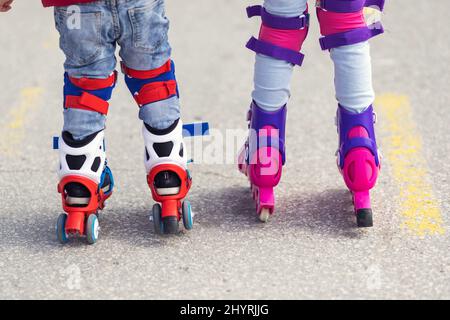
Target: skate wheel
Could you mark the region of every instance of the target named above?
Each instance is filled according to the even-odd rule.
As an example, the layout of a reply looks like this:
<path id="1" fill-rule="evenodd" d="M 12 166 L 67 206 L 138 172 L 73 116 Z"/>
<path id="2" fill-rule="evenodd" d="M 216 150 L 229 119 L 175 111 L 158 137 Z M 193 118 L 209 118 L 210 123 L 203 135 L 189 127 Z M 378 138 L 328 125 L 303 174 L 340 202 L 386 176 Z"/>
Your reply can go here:
<path id="1" fill-rule="evenodd" d="M 191 205 L 189 201 L 184 201 L 182 205 L 182 213 L 183 223 L 186 230 L 191 230 L 193 227 L 193 218 Z"/>
<path id="2" fill-rule="evenodd" d="M 65 214 L 60 214 L 57 221 L 56 229 L 57 237 L 58 241 L 62 244 L 66 244 L 68 241 L 68 236 L 66 231 L 65 228 L 67 217 L 67 215 Z"/>
<path id="3" fill-rule="evenodd" d="M 161 220 L 163 220 L 164 233 L 167 234 L 177 234 L 179 229 L 179 222 L 176 216 L 167 216 L 169 217 L 165 217 Z"/>
<path id="4" fill-rule="evenodd" d="M 89 215 L 89 216 L 87 220 L 86 227 L 86 238 L 88 243 L 90 244 L 94 244 L 98 241 L 99 231 L 100 229 L 97 215 L 93 214 Z"/>
<path id="5" fill-rule="evenodd" d="M 259 216 L 260 221 L 264 222 L 264 223 L 268 222 L 268 221 L 270 217 L 270 209 L 268 208 L 263 208 L 260 213 Z"/>
<path id="6" fill-rule="evenodd" d="M 160 204 L 155 204 L 152 209 L 152 214 L 154 226 L 154 229 L 156 234 L 163 234 L 164 232 L 164 227 L 161 216 L 162 209 Z"/>
<path id="7" fill-rule="evenodd" d="M 356 214 L 357 218 L 357 226 L 362 228 L 369 227 L 373 227 L 373 217 L 372 210 L 370 209 L 359 209 Z"/>

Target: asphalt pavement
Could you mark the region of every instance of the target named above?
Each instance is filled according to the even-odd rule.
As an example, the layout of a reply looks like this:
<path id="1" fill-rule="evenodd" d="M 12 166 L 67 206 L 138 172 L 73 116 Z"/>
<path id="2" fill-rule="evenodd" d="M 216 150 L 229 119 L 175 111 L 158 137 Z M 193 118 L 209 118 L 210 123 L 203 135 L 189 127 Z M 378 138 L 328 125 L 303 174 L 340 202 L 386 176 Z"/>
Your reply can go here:
<path id="1" fill-rule="evenodd" d="M 328 53 L 320 51 L 317 21 L 313 12 L 311 30 L 304 47 L 305 63 L 295 71 L 292 85 L 293 95 L 289 105 L 287 136 L 287 162 L 282 181 L 277 189 L 277 212 L 268 224 L 258 222 L 245 178 L 237 172 L 236 165 L 231 163 L 239 144 L 221 153 L 227 137 L 246 128 L 245 117 L 252 87 L 253 54 L 244 48 L 245 41 L 258 31 L 258 19 L 246 19 L 245 8 L 251 1 L 167 0 L 167 14 L 171 21 L 170 37 L 182 96 L 184 122 L 209 121 L 212 136 L 194 140 L 205 152 L 192 154 L 194 183 L 189 198 L 196 213 L 194 230 L 171 237 L 155 235 L 149 216 L 153 201 L 146 184 L 138 109 L 121 78 L 113 96 L 106 131 L 109 163 L 115 175 L 116 189 L 102 216 L 100 241 L 91 247 L 80 238 L 64 246 L 57 242 L 54 228 L 57 217 L 62 212 L 60 195 L 56 192 L 57 152 L 52 150 L 52 139 L 62 128 L 62 54 L 59 50 L 52 9 L 42 9 L 39 1 L 17 1 L 12 12 L 0 15 L 0 261 L 0 298 L 25 299 L 125 299 L 403 299 L 450 299 L 450 252 L 449 225 L 450 199 L 450 112 L 450 29 L 448 25 L 449 1 L 388 1 L 383 18 L 386 34 L 371 40 L 379 142 L 384 156 L 382 174 L 373 192 L 374 228 L 356 229 L 350 196 L 337 170 L 334 155 L 337 145 L 334 117 L 336 106 L 333 83 L 333 67 Z"/>

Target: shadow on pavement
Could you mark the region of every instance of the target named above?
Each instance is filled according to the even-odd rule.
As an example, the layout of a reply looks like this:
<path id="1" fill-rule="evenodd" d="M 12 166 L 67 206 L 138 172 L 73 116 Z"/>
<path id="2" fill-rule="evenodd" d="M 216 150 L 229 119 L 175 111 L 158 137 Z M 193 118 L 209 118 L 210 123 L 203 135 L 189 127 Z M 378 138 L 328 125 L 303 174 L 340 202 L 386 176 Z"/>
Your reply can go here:
<path id="1" fill-rule="evenodd" d="M 277 196 L 277 208 L 275 214 L 267 224 L 261 223 L 256 216 L 254 205 L 248 188 L 230 186 L 203 195 L 202 198 L 192 199 L 198 214 L 196 220 L 202 227 L 211 228 L 225 228 L 231 232 L 252 229 L 270 228 L 277 229 L 294 229 L 308 230 L 314 233 L 326 234 L 334 236 L 357 238 L 363 234 L 356 226 L 356 219 L 353 212 L 353 207 L 350 193 L 345 189 L 332 189 L 317 193 L 300 194 L 296 197 L 284 198 L 282 192 L 278 191 Z"/>
<path id="2" fill-rule="evenodd" d="M 362 229 L 359 229 L 356 224 L 356 218 L 354 214 L 351 195 L 347 189 L 343 188 L 341 189 L 331 189 L 316 193 L 299 195 L 298 198 L 289 199 L 286 204 L 287 210 L 283 210 L 283 219 L 292 222 L 295 226 L 310 230 L 314 233 L 326 234 L 351 238 L 360 238 L 363 234 Z M 297 210 L 289 210 L 289 208 L 297 208 Z"/>

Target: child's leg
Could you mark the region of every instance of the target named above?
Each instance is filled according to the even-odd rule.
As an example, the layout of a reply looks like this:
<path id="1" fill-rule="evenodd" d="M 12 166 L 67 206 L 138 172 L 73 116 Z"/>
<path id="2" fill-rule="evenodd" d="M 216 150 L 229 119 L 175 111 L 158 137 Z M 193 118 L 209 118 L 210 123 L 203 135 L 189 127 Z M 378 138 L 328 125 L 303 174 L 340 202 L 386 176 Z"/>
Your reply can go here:
<path id="1" fill-rule="evenodd" d="M 104 127 L 110 99 L 116 80 L 114 51 L 115 47 L 113 38 L 111 38 L 112 22 L 111 10 L 106 2 L 100 1 L 90 4 L 79 5 L 75 11 L 70 11 L 68 7 L 55 7 L 55 18 L 56 26 L 60 34 L 60 46 L 66 56 L 64 82 L 64 126 L 59 145 L 60 159 L 60 165 L 59 176 L 61 180 L 59 190 L 63 195 L 63 205 L 69 214 L 66 229 L 75 232 L 84 232 L 83 224 L 84 220 L 80 212 L 88 215 L 95 212 L 103 206 L 103 201 L 111 195 L 113 184 L 112 175 L 106 164 L 106 157 L 104 147 Z"/>
<path id="2" fill-rule="evenodd" d="M 148 181 L 154 199 L 163 204 L 162 209 L 163 228 L 166 233 L 175 233 L 178 227 L 180 201 L 186 196 L 190 186 L 190 178 L 187 171 L 187 155 L 185 151 L 182 132 L 183 124 L 180 118 L 180 110 L 178 86 L 175 75 L 175 63 L 170 59 L 171 53 L 171 48 L 168 41 L 168 34 L 169 22 L 165 15 L 164 1 L 144 0 L 135 0 L 119 5 L 119 14 L 121 18 L 122 34 L 119 43 L 121 47 L 120 55 L 122 59 L 122 70 L 125 74 L 125 80 L 140 109 L 139 116 L 143 123 L 143 134 L 145 145 L 145 153 L 144 158 Z"/>
<path id="3" fill-rule="evenodd" d="M 321 7 L 316 8 L 323 37 L 320 41 L 322 48 L 330 50 L 331 57 L 335 66 L 335 79 L 336 95 L 339 105 L 337 112 L 337 122 L 340 139 L 338 154 L 338 164 L 347 185 L 353 193 L 356 212 L 359 226 L 372 226 L 372 218 L 369 191 L 376 183 L 380 166 L 374 128 L 375 117 L 372 106 L 374 95 L 372 84 L 370 49 L 368 41 L 371 37 L 380 34 L 383 30 L 379 23 L 367 27 L 363 12 L 366 1 L 355 1 L 342 5 L 343 1 L 329 0 Z M 385 1 L 378 0 L 378 5 L 381 10 Z"/>
<path id="4" fill-rule="evenodd" d="M 302 65 L 303 55 L 299 52 L 307 35 L 309 20 L 306 0 L 265 0 L 262 8 L 258 6 L 250 7 L 247 10 L 249 17 L 261 16 L 262 24 L 259 35 L 259 39 L 253 38 L 248 42 L 247 47 L 256 53 L 253 100 L 248 118 L 250 125 L 250 135 L 239 157 L 239 166 L 241 171 L 247 174 L 252 184 L 253 194 L 257 204 L 257 213 L 262 221 L 267 221 L 269 216 L 274 210 L 274 199 L 273 188 L 279 183 L 281 176 L 281 168 L 285 161 L 285 150 L 284 146 L 286 113 L 286 105 L 290 96 L 290 82 L 294 65 Z"/>
<path id="5" fill-rule="evenodd" d="M 294 65 L 291 61 L 287 61 L 280 58 L 262 54 L 257 52 L 255 59 L 254 82 L 254 89 L 252 95 L 253 99 L 259 107 L 267 111 L 276 111 L 288 103 L 290 95 L 290 83 Z M 264 7 L 267 12 L 273 15 L 286 18 L 299 17 L 307 10 L 307 5 L 306 0 L 264 0 Z M 294 49 L 296 51 L 300 51 L 302 42 L 306 36 L 306 28 L 293 42 L 290 35 L 284 35 L 289 43 L 286 47 Z M 283 33 L 287 33 L 298 32 L 298 30 L 288 30 L 278 29 L 277 31 L 268 29 L 277 34 L 279 38 L 283 39 Z M 260 35 L 260 40 L 264 40 L 265 37 Z M 272 41 L 276 44 L 276 41 Z"/>

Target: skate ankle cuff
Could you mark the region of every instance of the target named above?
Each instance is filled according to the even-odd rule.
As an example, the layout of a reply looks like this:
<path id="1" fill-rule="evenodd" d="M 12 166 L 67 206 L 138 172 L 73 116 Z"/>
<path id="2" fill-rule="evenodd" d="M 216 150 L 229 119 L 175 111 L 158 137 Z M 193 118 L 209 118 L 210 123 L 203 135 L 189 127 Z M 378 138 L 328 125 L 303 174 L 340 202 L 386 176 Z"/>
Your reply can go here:
<path id="1" fill-rule="evenodd" d="M 367 108 L 363 113 L 356 114 L 348 111 L 340 105 L 339 106 L 337 112 L 337 121 L 339 137 L 338 163 L 341 168 L 344 168 L 345 157 L 353 150 L 357 148 L 365 148 L 369 150 L 375 159 L 376 166 L 380 165 L 378 150 L 375 133 L 374 126 L 376 118 L 372 105 Z M 354 137 L 350 137 L 350 133 L 353 129 L 359 127 L 363 128 L 368 136 Z"/>
<path id="2" fill-rule="evenodd" d="M 183 124 L 181 119 L 174 123 L 175 126 L 166 132 L 155 132 L 151 126 L 149 131 L 148 125 L 143 124 L 142 133 L 144 138 L 145 148 L 144 160 L 147 173 L 156 165 L 164 163 L 169 163 L 176 164 L 184 168 L 187 166 L 187 156 L 183 139 Z"/>
<path id="3" fill-rule="evenodd" d="M 61 179 L 67 176 L 79 176 L 87 178 L 100 184 L 103 171 L 106 165 L 106 159 L 104 137 L 104 131 L 100 131 L 79 142 L 71 140 L 70 139 L 69 133 L 64 132 L 58 141 L 59 157 L 60 165 L 58 175 Z"/>
<path id="4" fill-rule="evenodd" d="M 285 130 L 287 111 L 287 107 L 286 105 L 276 111 L 267 111 L 259 107 L 255 101 L 253 101 L 248 116 L 250 119 L 250 128 L 251 130 L 249 140 L 249 158 L 261 147 L 274 147 L 280 151 L 282 158 L 282 164 L 284 165 L 286 160 L 285 151 Z"/>

